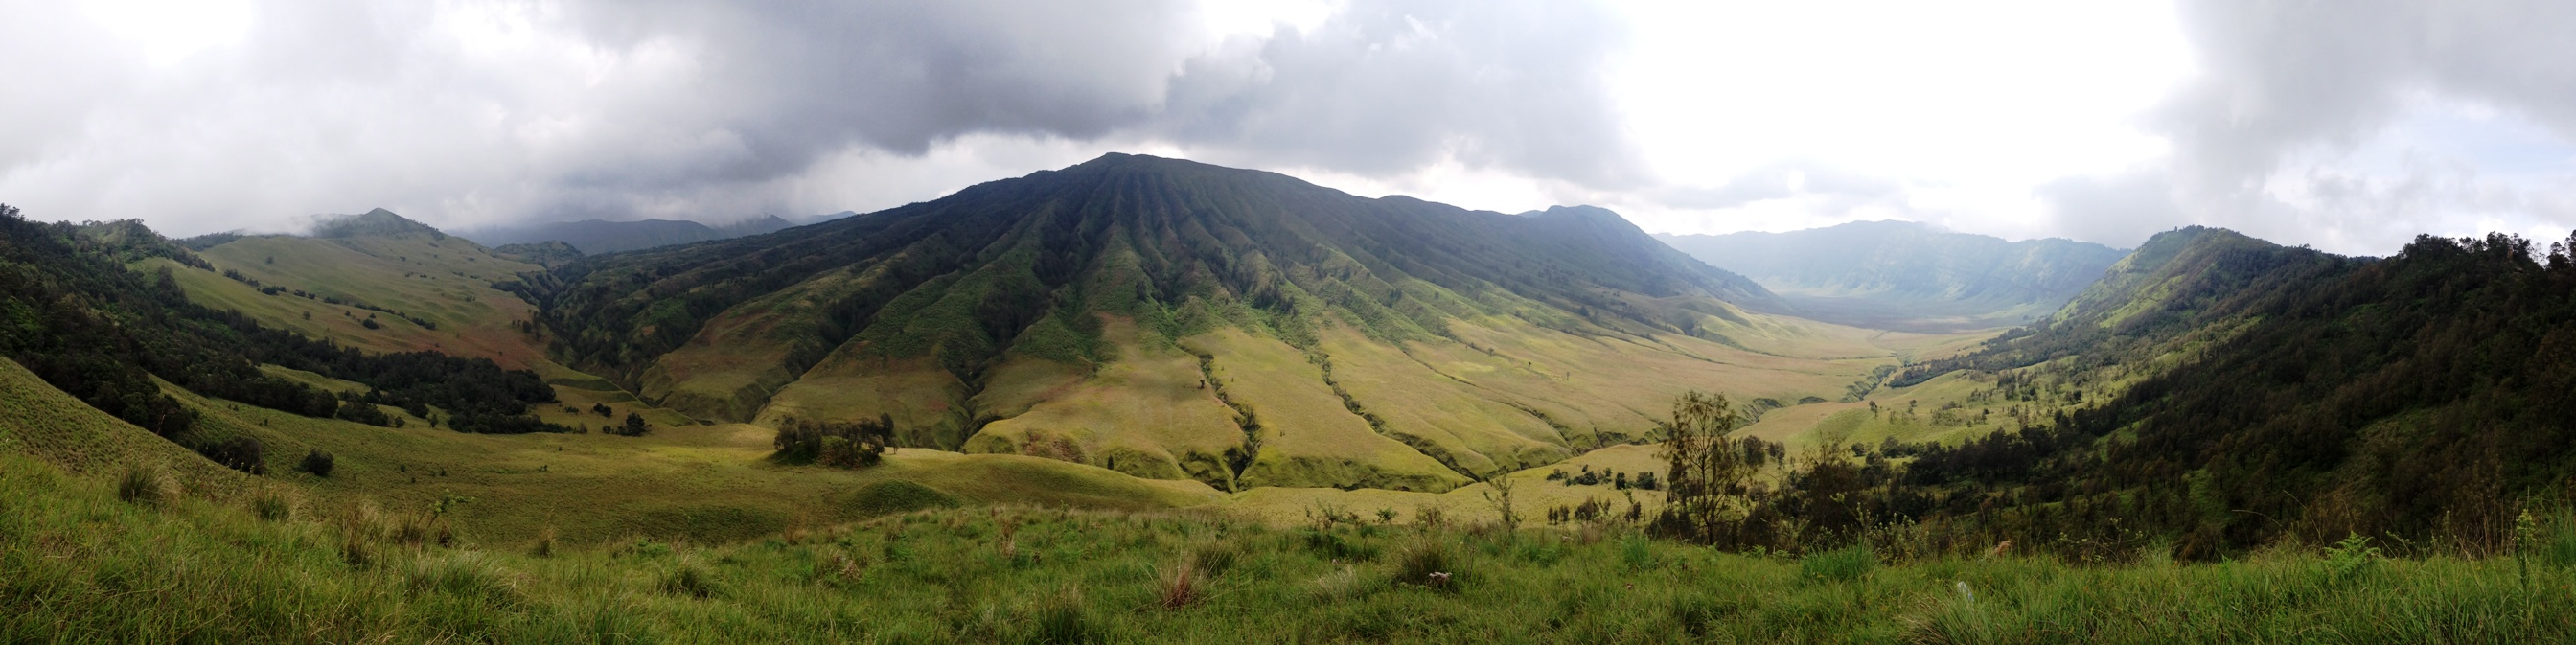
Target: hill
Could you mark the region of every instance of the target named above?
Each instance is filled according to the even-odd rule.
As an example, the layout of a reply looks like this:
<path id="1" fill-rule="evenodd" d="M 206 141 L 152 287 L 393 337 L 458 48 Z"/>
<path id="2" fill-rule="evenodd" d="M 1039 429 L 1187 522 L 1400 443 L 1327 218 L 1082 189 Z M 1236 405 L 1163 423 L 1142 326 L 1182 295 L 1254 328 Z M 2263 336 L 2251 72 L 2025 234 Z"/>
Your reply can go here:
<path id="1" fill-rule="evenodd" d="M 2094 281 L 2126 252 L 2097 244 L 2053 238 L 2012 242 L 1990 236 L 1950 232 L 1927 224 L 1877 220 L 1783 233 L 1745 232 L 1717 235 L 1662 235 L 1657 238 L 1710 264 L 1751 277 L 1781 295 L 1802 316 L 1825 321 L 1874 328 L 1938 332 L 2011 326 L 2047 315 Z"/>
<path id="2" fill-rule="evenodd" d="M 2032 494 L 2013 503 L 2089 510 L 2056 523 L 2087 522 L 2099 511 L 2127 519 L 2125 526 L 2175 535 L 2184 555 L 2211 556 L 2283 538 L 2319 542 L 2354 533 L 2408 542 L 2443 539 L 2490 550 L 2508 542 L 2517 508 L 2563 491 L 2576 467 L 2566 390 L 2576 375 L 2576 263 L 2563 243 L 2538 261 L 2529 242 L 2506 235 L 2461 239 L 2420 237 L 2396 256 L 2380 260 L 2346 258 L 2270 244 L 2224 230 L 2192 228 L 2157 235 L 2048 322 L 2001 337 L 1969 355 L 1910 367 L 1893 381 L 1914 384 L 1952 373 L 1981 376 L 1998 399 L 2053 408 L 2025 431 L 1924 451 L 1906 478 L 1926 485 L 2012 486 Z"/>
<path id="3" fill-rule="evenodd" d="M 596 219 L 541 224 L 519 227 L 500 227 L 466 231 L 463 235 L 488 246 L 499 246 L 557 241 L 565 243 L 585 254 L 595 255 L 763 234 L 790 228 L 797 225 L 773 214 L 719 226 L 710 226 L 696 221 L 650 219 L 635 221 L 609 221 Z"/>
<path id="4" fill-rule="evenodd" d="M 1193 478 L 1227 490 L 1261 485 L 1440 489 L 1645 436 L 1655 415 L 1682 389 L 1722 387 L 1781 402 L 1833 398 L 1899 353 L 1863 332 L 1763 314 L 1782 305 L 1763 287 L 1667 248 L 1607 210 L 1568 207 L 1514 217 L 1399 197 L 1365 199 L 1274 174 L 1141 156 L 1111 155 L 1078 166 L 975 186 L 938 200 L 801 228 L 795 236 L 765 236 L 581 259 L 530 285 L 563 361 L 622 382 L 649 401 L 711 421 L 893 418 L 905 445 L 1050 456 L 1154 478 Z"/>

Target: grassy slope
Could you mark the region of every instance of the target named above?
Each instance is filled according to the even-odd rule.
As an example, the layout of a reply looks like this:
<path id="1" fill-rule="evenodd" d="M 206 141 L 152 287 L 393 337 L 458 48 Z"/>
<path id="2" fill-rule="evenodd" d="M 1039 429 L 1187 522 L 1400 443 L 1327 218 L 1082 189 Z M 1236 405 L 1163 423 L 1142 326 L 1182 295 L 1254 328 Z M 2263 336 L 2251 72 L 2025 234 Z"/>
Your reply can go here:
<path id="1" fill-rule="evenodd" d="M 1282 530 L 1208 517 L 1025 509 L 924 511 L 754 543 L 707 548 L 626 539 L 607 546 L 564 540 L 540 557 L 523 541 L 408 547 L 362 510 L 304 503 L 291 520 L 261 521 L 240 506 L 193 500 L 157 507 L 118 502 L 104 483 L 17 456 L 0 457 L 0 606 L 0 642 L 816 642 L 1924 642 L 2559 642 L 2576 637 L 2576 598 L 2564 556 L 2536 557 L 2526 591 L 2511 560 L 2374 560 L 2340 574 L 2309 552 L 2278 550 L 2222 565 L 2129 564 L 2079 567 L 2026 557 L 1923 557 L 1886 567 L 1864 552 L 1835 552 L 1795 559 L 1733 555 L 1601 532 L 1511 532 L 1372 525 Z M 1189 603 L 1167 603 L 1176 578 L 1190 581 Z M 1425 584 L 1430 570 L 1448 575 L 1437 587 Z"/>
<path id="2" fill-rule="evenodd" d="M 216 271 L 194 271 L 171 264 L 192 298 L 211 306 L 241 310 L 268 324 L 377 351 L 435 350 L 458 355 L 488 357 L 511 369 L 530 368 L 545 361 L 541 345 L 510 326 L 529 318 L 533 308 L 513 294 L 492 288 L 492 283 L 516 278 L 516 274 L 541 268 L 505 258 L 461 238 L 411 233 L 398 235 L 368 235 L 330 239 L 288 236 L 247 236 L 200 252 Z M 381 329 L 367 331 L 358 322 L 374 312 L 283 294 L 271 296 L 219 274 L 232 269 L 268 285 L 360 302 L 432 321 L 438 329 L 427 329 L 392 315 L 374 314 Z"/>

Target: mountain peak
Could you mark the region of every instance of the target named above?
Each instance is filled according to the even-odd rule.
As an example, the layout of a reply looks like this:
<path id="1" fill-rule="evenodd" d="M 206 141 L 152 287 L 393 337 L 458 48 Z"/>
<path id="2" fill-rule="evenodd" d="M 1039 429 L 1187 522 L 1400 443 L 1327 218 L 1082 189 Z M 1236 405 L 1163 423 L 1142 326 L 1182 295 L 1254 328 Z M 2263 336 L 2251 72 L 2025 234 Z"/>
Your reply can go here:
<path id="1" fill-rule="evenodd" d="M 375 236 L 396 237 L 408 235 L 426 235 L 436 239 L 444 239 L 447 235 L 438 229 L 409 219 L 383 208 L 376 208 L 361 214 L 325 216 L 316 221 L 313 233 L 314 238 L 342 238 L 362 236 Z"/>

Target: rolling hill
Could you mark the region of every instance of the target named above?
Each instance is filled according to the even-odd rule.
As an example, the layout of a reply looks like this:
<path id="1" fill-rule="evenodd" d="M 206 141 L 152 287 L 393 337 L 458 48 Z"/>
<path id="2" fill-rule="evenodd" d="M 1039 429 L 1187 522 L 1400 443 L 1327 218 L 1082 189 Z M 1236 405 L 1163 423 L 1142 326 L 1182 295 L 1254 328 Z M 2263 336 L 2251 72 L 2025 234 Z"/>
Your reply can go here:
<path id="1" fill-rule="evenodd" d="M 800 228 L 795 236 L 763 236 L 580 259 L 529 283 L 560 360 L 624 384 L 648 401 L 710 422 L 893 418 L 905 445 L 1050 456 L 1156 479 L 1195 479 L 1229 491 L 1259 486 L 1367 487 L 1433 491 L 1642 437 L 1679 391 L 1719 388 L 1780 403 L 1838 398 L 1914 340 L 1765 314 L 1786 306 L 1761 285 L 1675 252 L 1606 210 L 1568 207 L 1519 215 L 1479 212 L 1402 197 L 1364 199 L 1276 174 L 1116 153 L 1077 166 L 978 185 L 937 200 Z"/>
<path id="2" fill-rule="evenodd" d="M 2055 238 L 2010 242 L 1996 237 L 1952 232 L 1914 222 L 1874 221 L 1782 233 L 1746 232 L 1717 235 L 1661 235 L 1659 239 L 1712 265 L 1749 276 L 1781 295 L 1802 317 L 1873 328 L 1939 332 L 2011 326 L 2046 316 L 2093 282 L 2126 252 L 2101 245 Z"/>

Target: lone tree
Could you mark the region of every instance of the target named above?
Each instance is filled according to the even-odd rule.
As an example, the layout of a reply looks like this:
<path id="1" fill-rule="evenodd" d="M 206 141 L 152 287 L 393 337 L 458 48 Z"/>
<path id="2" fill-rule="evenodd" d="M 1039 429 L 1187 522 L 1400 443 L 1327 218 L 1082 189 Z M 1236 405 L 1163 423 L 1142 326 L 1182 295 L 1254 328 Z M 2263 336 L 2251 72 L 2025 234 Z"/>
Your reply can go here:
<path id="1" fill-rule="evenodd" d="M 1756 468 L 1727 436 L 1738 427 L 1740 421 L 1723 395 L 1689 391 L 1676 401 L 1670 419 L 1656 424 L 1666 437 L 1661 454 L 1669 461 L 1664 483 L 1668 499 L 1658 523 L 1664 532 L 1705 543 L 1716 543 L 1721 526 L 1740 517 L 1745 511 L 1741 503 L 1746 492 L 1746 483 Z"/>
<path id="2" fill-rule="evenodd" d="M 636 437 L 644 436 L 649 430 L 649 425 L 638 413 L 630 412 L 625 418 L 622 429 L 619 433 L 625 436 Z"/>

